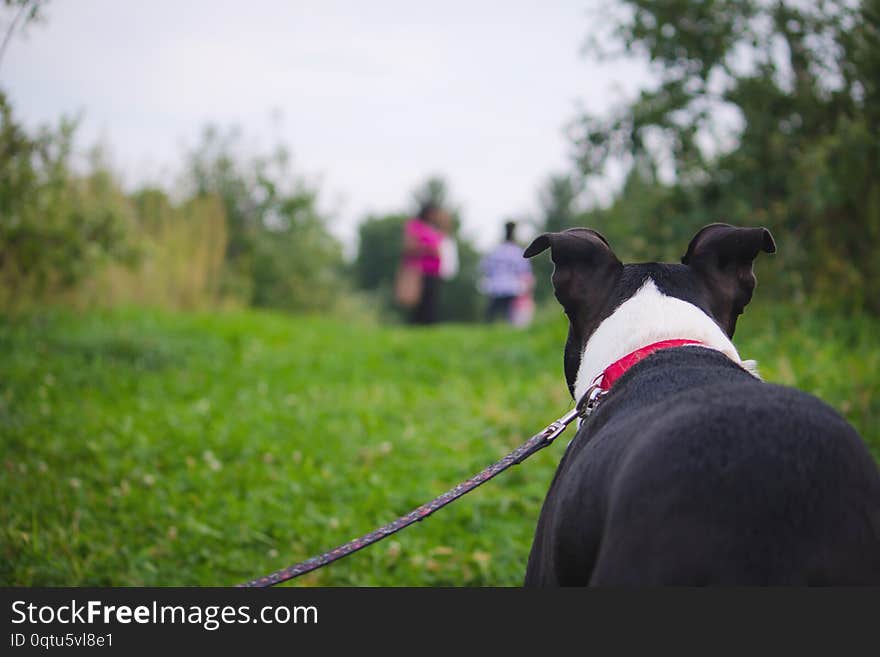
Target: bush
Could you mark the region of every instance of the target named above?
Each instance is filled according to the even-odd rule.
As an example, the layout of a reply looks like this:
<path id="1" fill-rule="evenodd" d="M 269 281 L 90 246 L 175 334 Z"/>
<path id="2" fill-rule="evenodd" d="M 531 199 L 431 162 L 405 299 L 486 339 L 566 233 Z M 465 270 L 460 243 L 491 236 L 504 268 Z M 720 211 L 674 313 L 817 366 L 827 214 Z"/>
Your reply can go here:
<path id="1" fill-rule="evenodd" d="M 223 132 L 210 125 L 204 132 L 200 144 L 189 154 L 185 182 L 195 198 L 217 197 L 224 208 L 228 227 L 225 260 L 226 270 L 221 291 L 224 296 L 241 298 L 248 305 L 277 308 L 293 311 L 328 311 L 345 291 L 341 244 L 326 230 L 327 219 L 317 209 L 317 191 L 290 170 L 290 155 L 283 146 L 277 145 L 267 153 L 253 155 L 243 150 L 240 132 L 234 129 Z"/>
<path id="2" fill-rule="evenodd" d="M 139 246 L 139 257 L 136 263 L 110 263 L 88 278 L 75 292 L 72 300 L 76 305 L 103 306 L 133 304 L 174 309 L 210 308 L 236 299 L 221 296 L 227 236 L 225 213 L 221 201 L 213 196 L 191 199 L 178 206 L 174 206 L 163 191 L 152 189 L 139 191 L 130 200 L 135 218 L 131 231 L 131 240 Z"/>
<path id="3" fill-rule="evenodd" d="M 13 310 L 49 299 L 74 288 L 105 262 L 116 260 L 131 260 L 135 253 L 126 237 L 132 220 L 131 209 L 108 171 L 95 162 L 91 173 L 79 177 L 72 173 L 69 161 L 75 124 L 64 120 L 56 130 L 45 128 L 32 137 L 17 123 L 5 94 L 0 90 L 0 309 Z"/>

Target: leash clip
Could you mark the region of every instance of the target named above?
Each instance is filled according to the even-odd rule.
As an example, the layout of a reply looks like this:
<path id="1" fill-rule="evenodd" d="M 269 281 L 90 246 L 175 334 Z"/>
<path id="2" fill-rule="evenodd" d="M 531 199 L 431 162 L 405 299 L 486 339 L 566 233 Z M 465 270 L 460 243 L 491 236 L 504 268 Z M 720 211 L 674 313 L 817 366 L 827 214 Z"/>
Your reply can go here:
<path id="1" fill-rule="evenodd" d="M 541 435 L 546 443 L 551 443 L 566 430 L 567 426 L 572 422 L 577 415 L 575 412 L 570 412 L 565 416 L 548 425 L 540 435 Z"/>
<path id="2" fill-rule="evenodd" d="M 575 409 L 579 418 L 585 419 L 593 413 L 598 404 L 608 391 L 601 388 L 601 380 L 604 375 L 604 371 L 596 377 L 581 397 L 577 404 Z"/>

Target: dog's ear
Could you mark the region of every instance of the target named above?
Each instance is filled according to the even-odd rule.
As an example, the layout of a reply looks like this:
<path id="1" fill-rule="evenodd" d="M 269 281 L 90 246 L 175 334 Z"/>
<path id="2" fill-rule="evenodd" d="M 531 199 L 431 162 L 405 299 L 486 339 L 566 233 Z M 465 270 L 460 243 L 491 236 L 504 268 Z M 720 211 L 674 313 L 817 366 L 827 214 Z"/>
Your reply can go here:
<path id="1" fill-rule="evenodd" d="M 551 259 L 555 265 L 552 279 L 555 295 L 571 319 L 586 309 L 596 308 L 608 293 L 622 266 L 604 237 L 597 232 L 587 228 L 574 228 L 561 232 L 540 234 L 525 250 L 524 257 L 530 258 L 549 248 Z"/>
<path id="2" fill-rule="evenodd" d="M 584 346 L 603 316 L 623 267 L 604 237 L 597 232 L 587 228 L 575 228 L 561 232 L 540 234 L 524 251 L 524 257 L 530 258 L 549 248 L 554 267 L 552 278 L 555 296 L 563 307 L 569 319 L 569 332 L 564 353 L 564 371 L 570 392 L 574 395 L 574 387 Z"/>
<path id="3" fill-rule="evenodd" d="M 697 233 L 691 241 L 681 262 L 693 269 L 704 283 L 708 295 L 710 309 L 714 317 L 729 336 L 733 336 L 737 319 L 751 299 L 756 283 L 756 278 L 753 271 L 753 261 L 760 252 L 775 253 L 776 246 L 770 231 L 763 227 L 741 228 L 722 223 L 715 223 L 706 226 Z"/>

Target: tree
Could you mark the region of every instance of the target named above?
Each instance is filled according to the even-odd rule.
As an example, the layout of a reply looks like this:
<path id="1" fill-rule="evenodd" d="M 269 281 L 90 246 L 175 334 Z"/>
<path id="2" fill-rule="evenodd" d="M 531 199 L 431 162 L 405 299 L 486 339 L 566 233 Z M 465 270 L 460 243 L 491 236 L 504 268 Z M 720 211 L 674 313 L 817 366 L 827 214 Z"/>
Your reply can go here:
<path id="1" fill-rule="evenodd" d="M 876 256 L 880 222 L 880 1 L 803 3 L 792 0 L 724 0 L 655 2 L 651 0 L 623 0 L 613 26 L 614 45 L 651 63 L 659 83 L 609 116 L 582 116 L 573 129 L 580 171 L 587 177 L 603 174 L 611 161 L 632 163 L 628 186 L 639 185 L 653 204 L 627 193 L 606 211 L 596 211 L 590 218 L 614 235 L 645 237 L 660 244 L 675 241 L 677 249 L 702 222 L 724 219 L 735 223 L 761 223 L 777 233 L 786 268 L 786 289 L 846 299 L 852 305 L 880 310 L 880 260 Z M 634 203 L 643 214 L 637 231 L 615 225 Z"/>
<path id="2" fill-rule="evenodd" d="M 110 260 L 130 260 L 135 254 L 127 238 L 132 216 L 123 194 L 107 169 L 95 158 L 91 172 L 84 176 L 73 173 L 69 162 L 75 123 L 64 119 L 57 129 L 43 128 L 34 135 L 29 134 L 16 119 L 4 93 L 0 90 L 0 307 L 13 308 L 19 304 L 36 302 L 74 287 L 88 276 L 101 264 Z"/>
<path id="3" fill-rule="evenodd" d="M 384 289 L 390 293 L 402 249 L 402 241 L 403 226 L 409 215 L 404 214 L 370 215 L 359 224 L 359 245 L 353 268 L 356 286 L 363 290 L 373 290 Z"/>
<path id="4" fill-rule="evenodd" d="M 327 310 L 335 303 L 343 290 L 341 245 L 326 229 L 327 220 L 317 209 L 317 191 L 290 170 L 290 154 L 283 145 L 277 145 L 266 154 L 251 155 L 241 146 L 241 132 L 233 128 L 224 132 L 210 125 L 203 132 L 201 141 L 188 155 L 187 184 L 195 198 L 217 195 L 223 203 L 227 220 L 226 276 L 223 293 L 245 299 L 249 305 L 297 310 Z"/>
<path id="5" fill-rule="evenodd" d="M 47 0 L 3 0 L 2 6 L 7 16 L 5 33 L 0 44 L 0 65 L 10 42 L 17 31 L 23 31 L 26 25 L 33 22 L 37 22 L 43 18 L 42 10 Z"/>
<path id="6" fill-rule="evenodd" d="M 577 176 L 555 174 L 549 177 L 540 191 L 539 196 L 542 230 L 546 232 L 557 232 L 576 226 L 579 219 L 580 210 L 577 203 L 583 191 L 583 182 Z"/>
<path id="7" fill-rule="evenodd" d="M 457 209 L 450 206 L 450 202 L 448 186 L 447 182 L 440 176 L 434 175 L 416 187 L 412 194 L 417 209 L 430 203 L 446 209 L 453 215 L 457 214 Z"/>

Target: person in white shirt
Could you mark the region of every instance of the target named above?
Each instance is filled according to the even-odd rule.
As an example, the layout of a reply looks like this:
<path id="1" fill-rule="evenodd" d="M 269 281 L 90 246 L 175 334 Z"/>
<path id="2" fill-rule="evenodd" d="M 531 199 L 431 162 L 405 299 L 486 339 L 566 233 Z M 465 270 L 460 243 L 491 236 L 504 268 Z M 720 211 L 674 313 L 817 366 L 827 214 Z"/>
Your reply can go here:
<path id="1" fill-rule="evenodd" d="M 525 294 L 529 294 L 533 284 L 530 262 L 522 256 L 522 247 L 515 242 L 516 223 L 510 221 L 505 224 L 505 240 L 482 259 L 480 267 L 481 271 L 480 291 L 488 296 L 487 321 L 491 322 L 501 318 L 509 322 L 514 322 L 513 308 L 517 298 Z"/>

